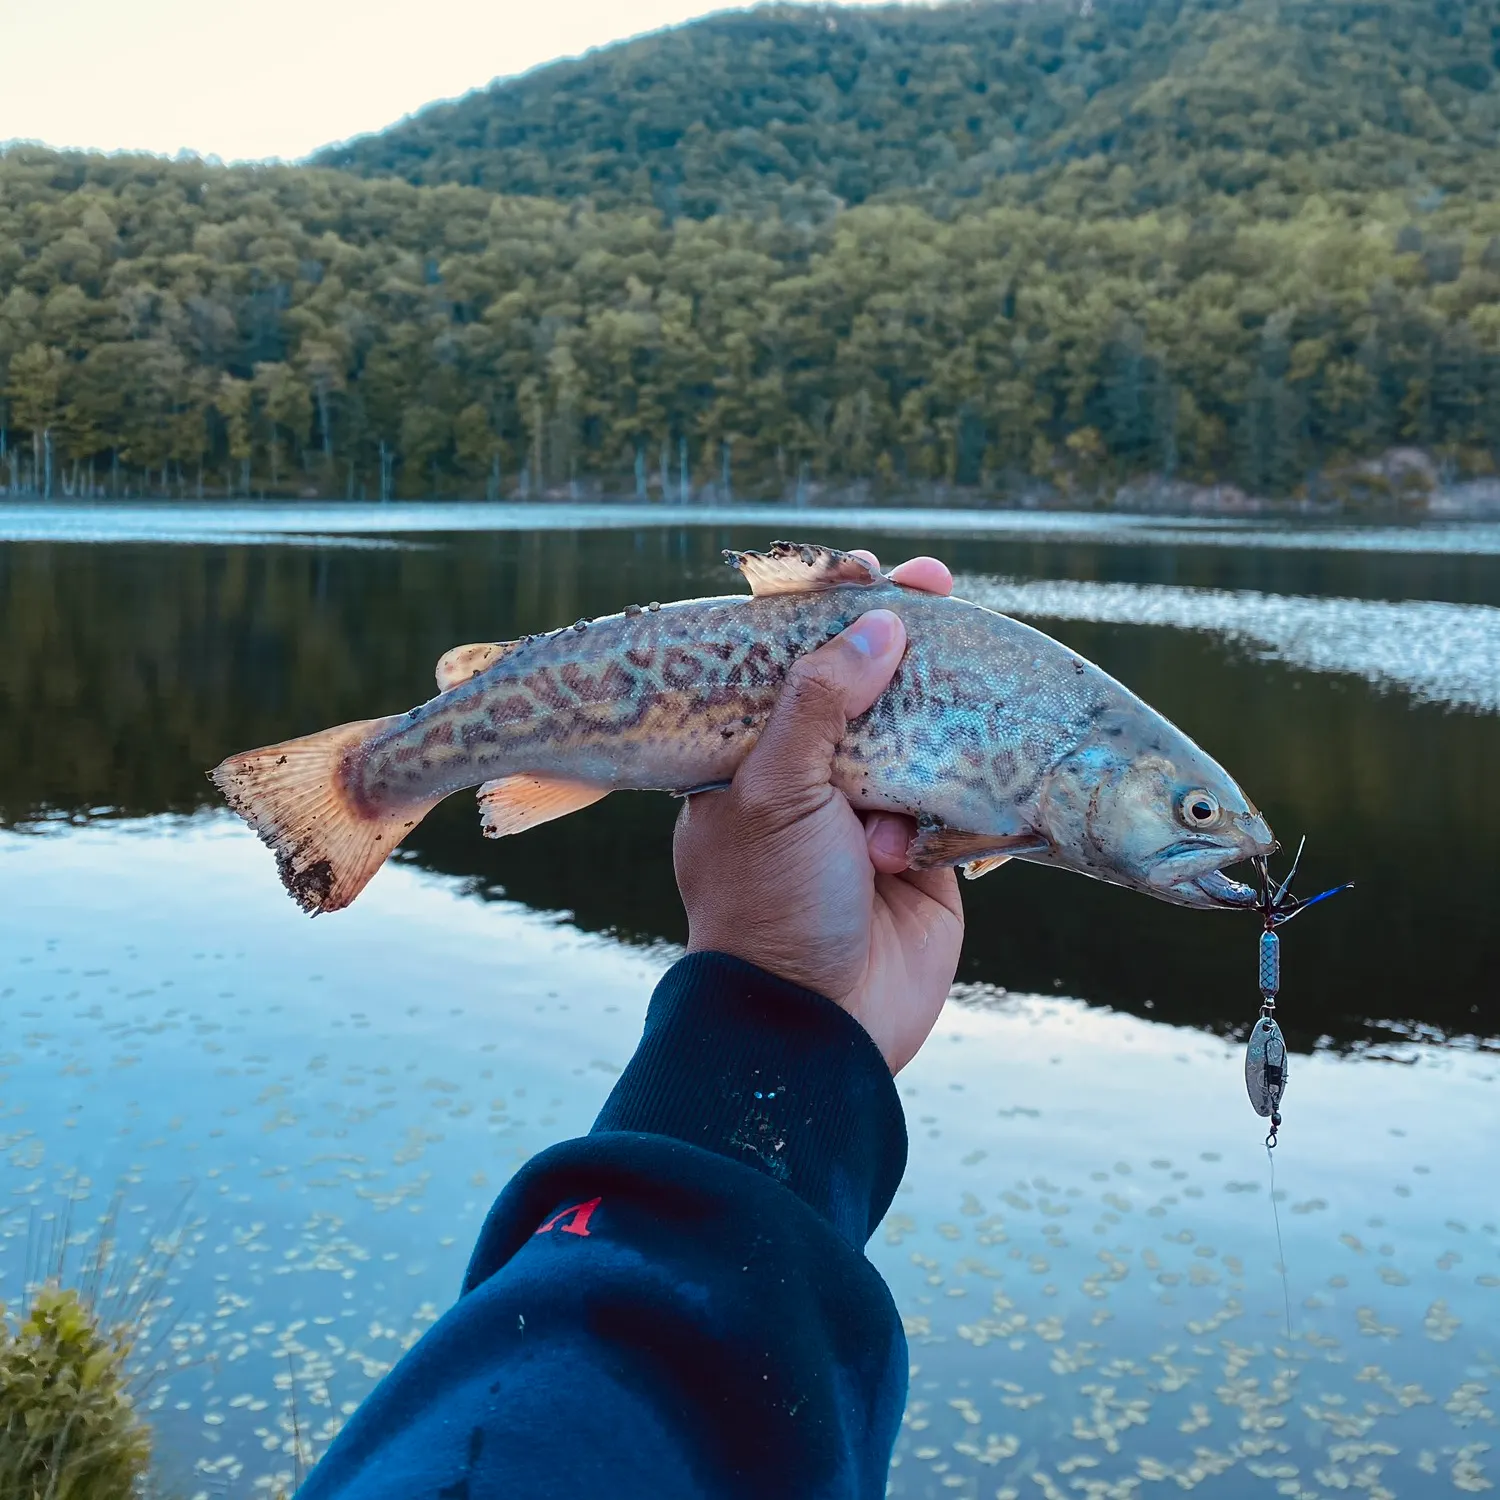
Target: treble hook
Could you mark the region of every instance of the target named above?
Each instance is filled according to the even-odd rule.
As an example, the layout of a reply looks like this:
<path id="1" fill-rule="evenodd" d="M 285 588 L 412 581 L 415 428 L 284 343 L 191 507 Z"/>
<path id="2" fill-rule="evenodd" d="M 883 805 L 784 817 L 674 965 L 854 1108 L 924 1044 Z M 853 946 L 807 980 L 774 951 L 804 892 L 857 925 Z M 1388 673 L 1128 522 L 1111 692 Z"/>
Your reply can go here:
<path id="1" fill-rule="evenodd" d="M 1261 914 L 1265 931 L 1270 932 L 1286 923 L 1302 912 L 1326 899 L 1353 888 L 1354 882 L 1346 882 L 1327 889 L 1315 896 L 1304 900 L 1292 894 L 1290 888 L 1299 868 L 1306 841 L 1305 834 L 1300 842 L 1290 870 L 1279 885 L 1273 885 L 1267 857 L 1261 856 L 1255 862 L 1259 870 L 1261 894 L 1257 907 Z"/>
<path id="2" fill-rule="evenodd" d="M 1257 906 L 1263 926 L 1258 953 L 1259 965 L 1258 984 L 1262 1001 L 1260 1017 L 1251 1029 L 1245 1060 L 1246 1087 L 1254 1110 L 1271 1121 L 1265 1145 L 1274 1151 L 1281 1122 L 1280 1105 L 1287 1084 L 1288 1058 L 1285 1040 L 1275 1018 L 1276 1000 L 1280 986 L 1280 944 L 1276 929 L 1313 905 L 1352 887 L 1352 881 L 1331 888 L 1303 901 L 1290 892 L 1307 842 L 1304 835 L 1286 877 L 1277 885 L 1271 876 L 1267 858 L 1261 856 L 1255 861 L 1261 881 Z"/>

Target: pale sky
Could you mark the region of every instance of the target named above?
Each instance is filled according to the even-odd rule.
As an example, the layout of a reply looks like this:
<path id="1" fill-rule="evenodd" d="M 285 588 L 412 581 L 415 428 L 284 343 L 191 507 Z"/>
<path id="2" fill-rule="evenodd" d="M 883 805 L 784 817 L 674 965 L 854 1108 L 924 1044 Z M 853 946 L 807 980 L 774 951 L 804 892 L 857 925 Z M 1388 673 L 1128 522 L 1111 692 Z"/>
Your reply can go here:
<path id="1" fill-rule="evenodd" d="M 252 4 L 212 0 L 0 0 L 0 140 L 35 139 L 57 147 L 146 150 L 170 155 L 184 149 L 229 160 L 304 156 L 319 146 L 387 126 L 431 100 L 451 97 L 556 58 L 724 8 L 723 0 L 390 0 L 257 0 Z"/>

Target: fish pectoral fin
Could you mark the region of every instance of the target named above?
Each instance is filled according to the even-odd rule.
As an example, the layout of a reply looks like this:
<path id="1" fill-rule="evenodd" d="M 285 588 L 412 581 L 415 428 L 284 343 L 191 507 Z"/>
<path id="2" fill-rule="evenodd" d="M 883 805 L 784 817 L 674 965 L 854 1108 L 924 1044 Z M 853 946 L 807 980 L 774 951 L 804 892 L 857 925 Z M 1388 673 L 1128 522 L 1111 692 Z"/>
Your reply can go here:
<path id="1" fill-rule="evenodd" d="M 725 562 L 740 571 L 749 583 L 754 597 L 803 592 L 816 592 L 847 585 L 872 586 L 885 581 L 882 575 L 862 559 L 846 552 L 815 544 L 798 544 L 779 541 L 772 543 L 768 553 L 724 551 Z"/>
<path id="2" fill-rule="evenodd" d="M 448 650 L 438 661 L 435 671 L 437 685 L 440 691 L 446 691 L 474 677 L 522 643 L 517 641 L 468 644 Z"/>
<path id="3" fill-rule="evenodd" d="M 524 773 L 485 783 L 478 790 L 482 832 L 488 838 L 501 838 L 568 815 L 602 800 L 613 789 L 583 782 L 537 776 Z"/>
<path id="4" fill-rule="evenodd" d="M 907 848 L 909 868 L 917 869 L 964 866 L 970 878 L 977 878 L 1010 858 L 1043 852 L 1050 847 L 1049 840 L 1031 831 L 1011 835 L 977 834 L 938 825 L 920 830 Z"/>

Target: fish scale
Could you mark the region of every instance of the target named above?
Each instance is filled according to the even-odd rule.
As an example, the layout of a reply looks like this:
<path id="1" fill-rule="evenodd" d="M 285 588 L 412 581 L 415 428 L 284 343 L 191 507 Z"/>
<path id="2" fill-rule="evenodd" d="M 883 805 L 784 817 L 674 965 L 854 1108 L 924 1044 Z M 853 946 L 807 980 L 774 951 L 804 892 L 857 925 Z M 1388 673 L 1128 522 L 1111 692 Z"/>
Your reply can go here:
<path id="1" fill-rule="evenodd" d="M 919 824 L 908 858 L 913 866 L 964 865 L 973 874 L 1013 856 L 1052 864 L 1195 906 L 1253 905 L 1253 893 L 1220 874 L 1221 866 L 1274 848 L 1269 829 L 1225 771 L 1174 726 L 1108 674 L 1040 631 L 976 604 L 906 588 L 875 572 L 859 557 L 826 548 L 777 543 L 766 553 L 725 554 L 750 582 L 753 593 L 639 607 L 516 642 L 454 648 L 439 665 L 440 694 L 405 714 L 349 725 L 228 758 L 211 774 L 230 802 L 275 850 L 284 882 L 306 910 L 333 910 L 348 903 L 415 823 L 443 797 L 478 786 L 486 833 L 510 835 L 622 790 L 683 791 L 730 780 L 756 742 L 794 663 L 874 607 L 892 610 L 905 624 L 909 646 L 890 685 L 870 709 L 850 723 L 834 754 L 832 780 L 857 809 L 903 812 Z"/>

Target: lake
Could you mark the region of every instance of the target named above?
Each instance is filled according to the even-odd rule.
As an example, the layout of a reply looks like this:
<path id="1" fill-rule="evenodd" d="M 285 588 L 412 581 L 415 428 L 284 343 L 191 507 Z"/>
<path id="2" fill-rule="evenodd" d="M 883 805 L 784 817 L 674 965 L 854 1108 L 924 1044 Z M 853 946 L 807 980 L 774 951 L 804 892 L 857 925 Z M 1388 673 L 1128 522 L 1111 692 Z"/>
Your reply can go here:
<path id="1" fill-rule="evenodd" d="M 219 805 L 203 771 L 232 751 L 423 701 L 437 656 L 454 644 L 542 630 L 641 601 L 736 590 L 719 552 L 782 536 L 945 557 L 963 594 L 1028 619 L 1119 676 L 1229 766 L 1287 845 L 1307 834 L 1304 893 L 1348 877 L 1358 888 L 1286 930 L 1281 1020 L 1294 1052 L 1274 1173 L 1243 1088 L 1242 1041 L 1257 1013 L 1254 921 L 1175 909 L 1067 874 L 1014 864 L 964 889 L 970 928 L 957 988 L 931 1043 L 899 1080 L 913 1146 L 906 1180 L 869 1254 L 891 1284 L 911 1338 L 911 1399 L 888 1490 L 897 1496 L 1122 1497 L 1198 1488 L 1210 1496 L 1473 1493 L 1493 1487 L 1500 1364 L 1500 923 L 1500 525 L 1331 526 L 1014 512 L 691 512 L 632 506 L 31 506 L 0 509 L 0 1301 L 58 1256 L 79 1267 L 101 1231 L 118 1238 L 117 1264 L 160 1250 L 160 1303 L 143 1355 L 164 1475 L 186 1496 L 269 1494 L 295 1477 L 393 1360 L 452 1299 L 484 1211 L 513 1169 L 545 1144 L 585 1130 L 635 1043 L 649 991 L 685 934 L 670 867 L 671 799 L 630 793 L 498 845 L 481 839 L 471 798 L 444 803 L 349 911 L 310 923 L 283 894 L 266 851 Z"/>

